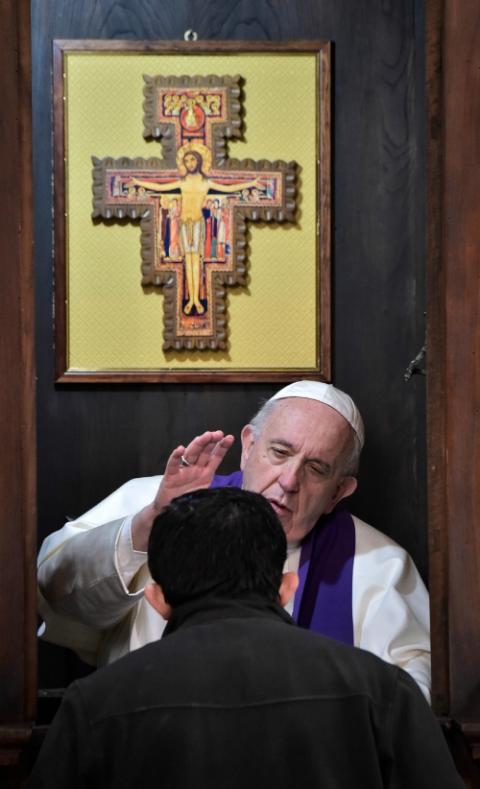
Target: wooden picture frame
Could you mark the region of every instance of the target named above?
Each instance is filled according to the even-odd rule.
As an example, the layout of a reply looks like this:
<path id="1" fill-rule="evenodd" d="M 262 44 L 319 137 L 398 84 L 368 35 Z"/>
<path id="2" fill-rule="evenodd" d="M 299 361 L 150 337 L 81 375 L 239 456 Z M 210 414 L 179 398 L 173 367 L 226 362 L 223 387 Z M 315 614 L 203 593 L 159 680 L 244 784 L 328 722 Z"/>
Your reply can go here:
<path id="1" fill-rule="evenodd" d="M 55 362 L 57 383 L 290 381 L 299 378 L 331 379 L 330 285 L 331 232 L 330 197 L 330 46 L 328 42 L 261 43 L 241 42 L 54 41 Z M 199 90 L 227 90 L 229 114 L 210 134 L 208 180 L 217 204 L 223 201 L 231 232 L 220 256 L 207 255 L 203 235 L 200 262 L 189 263 L 184 245 L 171 256 L 160 231 L 159 191 L 175 189 L 185 177 L 177 152 L 206 143 L 191 136 L 180 138 L 179 113 L 172 124 L 156 117 L 155 94 L 160 88 L 176 92 L 176 101 Z M 262 228 L 255 240 L 270 223 L 281 231 L 263 242 L 263 253 L 248 252 L 251 229 L 260 219 Z M 143 102 L 143 147 L 156 156 L 134 156 L 136 142 L 118 142 L 119 135 L 133 141 L 131 115 L 137 124 Z M 270 101 L 270 109 L 250 138 L 249 98 L 259 110 Z M 120 260 L 127 234 L 131 244 L 135 232 L 136 260 Z M 193 303 L 194 282 L 187 266 L 197 266 L 204 285 Z M 270 148 L 283 154 L 272 161 L 248 156 L 254 146 L 268 157 Z M 239 161 L 231 152 L 236 139 L 247 143 L 246 157 Z M 164 308 L 151 294 L 162 289 Z M 110 155 L 108 137 L 122 154 Z M 299 156 L 289 159 L 290 139 Z M 173 202 L 182 204 L 182 194 L 173 193 Z M 280 202 L 271 200 L 276 183 Z M 303 126 L 298 124 L 299 109 L 304 109 Z M 228 286 L 238 284 L 239 300 Z M 99 150 L 92 150 L 98 128 Z M 280 67 L 291 77 L 277 78 Z M 87 174 L 91 181 L 90 194 L 85 189 Z M 141 224 L 141 242 L 135 224 Z M 235 322 L 230 320 L 234 301 Z"/>

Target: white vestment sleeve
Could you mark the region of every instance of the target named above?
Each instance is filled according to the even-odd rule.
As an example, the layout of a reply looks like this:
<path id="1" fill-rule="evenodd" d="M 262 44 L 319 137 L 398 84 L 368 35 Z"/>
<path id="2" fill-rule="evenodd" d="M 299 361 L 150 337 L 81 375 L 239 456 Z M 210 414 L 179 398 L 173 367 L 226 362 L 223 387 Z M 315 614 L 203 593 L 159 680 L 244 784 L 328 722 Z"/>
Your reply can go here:
<path id="1" fill-rule="evenodd" d="M 129 586 L 141 567 L 147 562 L 147 552 L 139 551 L 134 550 L 132 540 L 132 524 L 133 516 L 129 516 L 123 522 L 117 537 L 115 547 L 115 565 L 120 579 L 124 587 L 125 593 L 129 594 Z"/>
<path id="2" fill-rule="evenodd" d="M 356 545 L 353 575 L 353 595 L 354 641 L 355 645 L 372 652 L 388 662 L 401 667 L 414 678 L 426 697 L 430 701 L 431 674 L 430 657 L 429 599 L 422 580 L 412 560 L 406 551 L 383 534 L 355 517 Z"/>
<path id="3" fill-rule="evenodd" d="M 98 647 L 101 631 L 119 624 L 128 614 L 142 596 L 142 588 L 129 589 L 134 578 L 146 563 L 146 553 L 133 551 L 130 532 L 131 517 L 153 500 L 161 479 L 157 476 L 132 480 L 124 485 L 78 519 L 67 523 L 63 528 L 47 537 L 41 547 L 38 559 L 39 607 L 45 621 L 39 633 L 44 639 L 75 649 L 79 654 L 83 651 L 90 663 Z"/>

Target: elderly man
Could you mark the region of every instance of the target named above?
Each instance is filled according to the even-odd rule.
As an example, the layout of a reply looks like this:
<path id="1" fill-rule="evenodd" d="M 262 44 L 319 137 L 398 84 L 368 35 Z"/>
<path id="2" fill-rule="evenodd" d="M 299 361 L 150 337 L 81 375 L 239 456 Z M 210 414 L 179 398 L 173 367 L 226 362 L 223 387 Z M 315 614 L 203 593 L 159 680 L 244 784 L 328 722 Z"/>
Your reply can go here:
<path id="1" fill-rule="evenodd" d="M 299 572 L 300 586 L 287 609 L 300 626 L 368 650 L 411 673 L 428 699 L 430 684 L 429 621 L 428 595 L 409 554 L 387 537 L 348 513 L 339 503 L 355 491 L 357 465 L 363 441 L 363 422 L 351 398 L 331 385 L 301 380 L 278 391 L 242 431 L 242 471 L 225 478 L 214 476 L 234 438 L 219 431 L 207 432 L 171 453 L 164 476 L 131 480 L 80 518 L 44 540 L 39 557 L 40 611 L 46 622 L 40 633 L 45 639 L 74 649 L 86 660 L 100 666 L 160 637 L 165 623 L 155 616 L 144 598 L 143 589 L 150 580 L 145 554 L 153 520 L 173 498 L 196 488 L 235 486 L 260 493 L 268 500 L 282 523 L 289 545 L 286 569 Z"/>
<path id="2" fill-rule="evenodd" d="M 148 546 L 148 560 L 153 582 L 145 586 L 145 597 L 168 622 L 163 638 L 71 685 L 48 734 L 29 782 L 28 789 L 73 789 L 165 786 L 186 789 L 272 787 L 279 789 L 322 787 L 385 789 L 394 787 L 452 789 L 464 785 L 457 775 L 438 724 L 413 680 L 404 672 L 369 654 L 297 627 L 283 608 L 299 581 L 294 572 L 282 573 L 286 555 L 286 539 L 278 518 L 262 496 L 240 489 L 197 490 L 175 499 L 155 520 Z"/>

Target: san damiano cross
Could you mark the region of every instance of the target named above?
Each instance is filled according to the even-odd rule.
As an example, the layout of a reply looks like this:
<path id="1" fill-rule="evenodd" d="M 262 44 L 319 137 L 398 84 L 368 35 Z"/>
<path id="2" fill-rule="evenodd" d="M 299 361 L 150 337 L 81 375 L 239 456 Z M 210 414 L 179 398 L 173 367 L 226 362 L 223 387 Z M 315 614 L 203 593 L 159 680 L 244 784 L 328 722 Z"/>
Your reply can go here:
<path id="1" fill-rule="evenodd" d="M 144 138 L 161 138 L 163 159 L 93 158 L 93 218 L 141 220 L 142 285 L 164 287 L 164 349 L 226 349 L 225 285 L 246 284 L 246 221 L 294 221 L 296 205 L 296 163 L 227 159 L 226 139 L 242 137 L 240 77 L 144 77 Z"/>

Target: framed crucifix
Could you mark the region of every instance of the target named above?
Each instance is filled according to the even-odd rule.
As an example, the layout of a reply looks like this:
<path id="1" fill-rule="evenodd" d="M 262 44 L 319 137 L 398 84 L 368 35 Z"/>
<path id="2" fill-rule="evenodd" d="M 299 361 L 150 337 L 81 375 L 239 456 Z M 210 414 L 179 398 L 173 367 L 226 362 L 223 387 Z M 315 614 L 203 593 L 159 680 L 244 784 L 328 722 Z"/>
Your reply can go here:
<path id="1" fill-rule="evenodd" d="M 55 302 L 56 381 L 61 382 L 289 381 L 302 377 L 330 379 L 330 52 L 329 43 L 305 42 L 290 44 L 211 42 L 54 41 Z"/>

